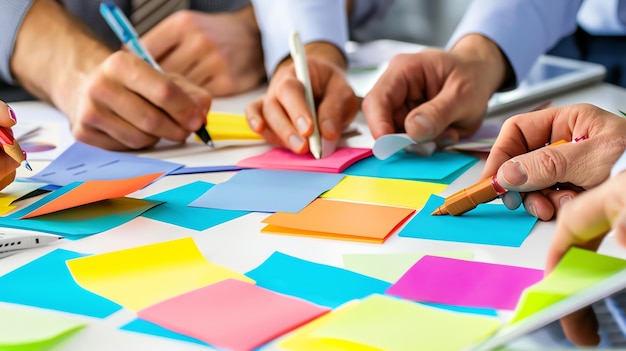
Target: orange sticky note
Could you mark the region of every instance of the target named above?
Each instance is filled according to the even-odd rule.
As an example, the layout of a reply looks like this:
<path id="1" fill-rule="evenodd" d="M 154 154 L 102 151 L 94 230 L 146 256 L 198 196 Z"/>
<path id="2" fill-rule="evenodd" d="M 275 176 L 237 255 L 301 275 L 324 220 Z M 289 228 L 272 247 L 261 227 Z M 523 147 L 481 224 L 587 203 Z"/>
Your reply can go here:
<path id="1" fill-rule="evenodd" d="M 29 206 L 34 209 L 20 218 L 24 219 L 39 216 L 103 200 L 111 199 L 125 196 L 146 186 L 162 175 L 164 173 L 155 173 L 131 178 L 112 180 L 96 180 L 72 183 L 62 188 L 51 193 L 45 197 Z"/>
<path id="2" fill-rule="evenodd" d="M 414 213 L 414 209 L 340 201 L 317 199 L 298 213 L 276 213 L 266 218 L 263 222 L 269 224 L 261 230 L 266 233 L 307 236 L 374 243 L 382 243 L 403 223 Z"/>

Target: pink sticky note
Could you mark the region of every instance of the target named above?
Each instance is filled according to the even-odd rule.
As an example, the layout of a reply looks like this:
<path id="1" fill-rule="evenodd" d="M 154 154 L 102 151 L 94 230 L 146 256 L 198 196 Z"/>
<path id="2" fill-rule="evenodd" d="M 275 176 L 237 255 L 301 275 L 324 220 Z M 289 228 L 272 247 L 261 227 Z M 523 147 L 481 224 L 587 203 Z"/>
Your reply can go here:
<path id="1" fill-rule="evenodd" d="M 254 168 L 282 170 L 311 171 L 333 173 L 339 173 L 357 161 L 372 155 L 372 149 L 360 148 L 343 147 L 338 149 L 332 154 L 319 160 L 315 159 L 310 153 L 299 155 L 285 149 L 277 148 L 271 150 L 263 154 L 244 159 L 238 162 L 237 166 L 244 168 Z"/>
<path id="2" fill-rule="evenodd" d="M 249 283 L 228 279 L 170 299 L 147 308 L 138 312 L 138 317 L 171 330 L 203 341 L 217 347 L 235 351 L 240 350 L 252 350 L 267 342 L 308 322 L 329 311 L 329 309 L 312 304 L 306 301 L 273 292 Z"/>
<path id="3" fill-rule="evenodd" d="M 523 290 L 543 278 L 543 271 L 536 269 L 462 260 L 432 256 L 425 256 L 415 264 L 393 285 L 385 293 L 416 301 L 438 303 L 460 306 L 514 310 Z"/>

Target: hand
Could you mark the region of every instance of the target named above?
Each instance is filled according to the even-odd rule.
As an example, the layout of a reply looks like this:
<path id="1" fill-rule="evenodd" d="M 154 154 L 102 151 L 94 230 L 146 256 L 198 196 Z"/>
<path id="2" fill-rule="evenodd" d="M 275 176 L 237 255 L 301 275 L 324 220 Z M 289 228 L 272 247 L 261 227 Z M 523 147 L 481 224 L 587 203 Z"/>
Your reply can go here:
<path id="1" fill-rule="evenodd" d="M 235 13 L 208 14 L 194 11 L 179 11 L 165 19 L 141 37 L 142 41 L 165 72 L 176 73 L 186 77 L 192 82 L 206 89 L 215 96 L 225 96 L 247 91 L 259 85 L 265 77 L 261 39 L 251 5 Z"/>
<path id="2" fill-rule="evenodd" d="M 461 138 L 471 135 L 480 127 L 490 97 L 502 84 L 507 74 L 507 62 L 497 46 L 488 39 L 478 35 L 470 35 L 462 38 L 449 52 L 438 50 L 427 50 L 421 53 L 398 55 L 391 60 L 387 69 L 364 100 L 362 107 L 374 138 L 387 134 L 398 132 L 405 132 L 414 140 L 420 142 L 435 140 L 442 147 L 454 144 Z"/>
<path id="3" fill-rule="evenodd" d="M 497 179 L 501 186 L 508 190 L 525 193 L 524 204 L 527 211 L 542 220 L 550 220 L 558 211 L 562 204 L 570 200 L 582 190 L 594 187 L 608 178 L 611 167 L 622 153 L 626 145 L 626 119 L 620 117 L 592 105 L 582 104 L 542 110 L 511 117 L 504 124 L 487 160 L 482 175 L 482 179 L 497 173 Z M 543 147 L 547 143 L 551 143 L 564 139 L 569 141 L 585 136 L 587 140 L 555 146 Z M 560 190 L 549 189 L 555 185 L 559 186 Z"/>
<path id="4" fill-rule="evenodd" d="M 264 97 L 248 105 L 246 109 L 247 120 L 252 130 L 258 133 L 271 143 L 289 149 L 298 154 L 305 154 L 309 149 L 307 137 L 313 133 L 313 119 L 305 99 L 304 87 L 296 77 L 294 66 L 290 59 L 279 65 L 270 83 L 268 90 Z M 354 118 L 358 110 L 358 99 L 347 82 L 342 67 L 346 66 L 342 54 L 333 45 L 325 43 L 313 43 L 306 46 L 308 65 L 313 93 L 315 99 L 320 130 L 323 139 L 330 141 L 336 141 L 340 138 L 342 131 Z"/>
<path id="5" fill-rule="evenodd" d="M 20 164 L 12 158 L 2 151 L 0 154 L 0 189 L 5 188 L 15 179 L 16 169 Z M 10 128 L 16 124 L 15 115 L 11 107 L 0 100 L 0 128 L 4 128 L 10 131 Z"/>
<path id="6" fill-rule="evenodd" d="M 626 191 L 626 172 L 623 172 L 599 186 L 582 194 L 562 208 L 559 214 L 556 233 L 548 254 L 547 271 L 552 271 L 558 262 L 564 255 L 570 247 L 578 247 L 591 250 L 596 250 L 607 233 L 612 228 L 618 242 L 626 249 Z M 566 336 L 574 343 L 581 346 L 590 346 L 597 345 L 599 341 L 597 320 L 591 308 L 586 308 L 561 319 L 561 323 Z"/>

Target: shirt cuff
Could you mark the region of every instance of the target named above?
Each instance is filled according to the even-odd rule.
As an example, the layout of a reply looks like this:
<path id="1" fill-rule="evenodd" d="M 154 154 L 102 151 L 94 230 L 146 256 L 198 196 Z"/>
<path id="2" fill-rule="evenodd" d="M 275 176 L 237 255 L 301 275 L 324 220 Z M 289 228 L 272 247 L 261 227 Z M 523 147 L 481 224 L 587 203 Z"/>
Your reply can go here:
<path id="1" fill-rule="evenodd" d="M 6 83 L 15 84 L 15 80 L 11 73 L 10 62 L 14 49 L 16 37 L 23 20 L 34 0 L 27 0 L 15 1 L 3 0 L 2 5 L 0 5 L 0 23 L 2 23 L 2 34 L 0 34 L 0 76 Z"/>
<path id="2" fill-rule="evenodd" d="M 346 55 L 345 48 L 348 38 L 348 29 L 346 8 L 344 0 L 276 0 L 272 1 L 266 0 L 253 0 L 258 25 L 261 32 L 265 65 L 268 77 L 272 76 L 278 64 L 289 55 L 289 36 L 292 31 L 298 31 L 304 44 L 317 41 L 328 42 L 336 46 Z"/>
<path id="3" fill-rule="evenodd" d="M 624 171 L 626 171 L 626 150 L 622 155 L 617 161 L 612 168 L 610 173 L 611 177 L 615 177 L 616 176 L 620 173 Z"/>

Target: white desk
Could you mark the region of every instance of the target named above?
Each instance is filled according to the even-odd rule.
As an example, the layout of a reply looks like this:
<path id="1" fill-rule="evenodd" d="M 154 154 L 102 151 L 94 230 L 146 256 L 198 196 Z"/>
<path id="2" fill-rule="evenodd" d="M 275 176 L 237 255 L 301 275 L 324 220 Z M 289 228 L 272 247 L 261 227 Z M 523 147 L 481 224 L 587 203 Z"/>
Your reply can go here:
<path id="1" fill-rule="evenodd" d="M 101 253 L 186 237 L 193 237 L 202 252 L 208 260 L 243 273 L 259 265 L 273 252 L 277 250 L 300 258 L 341 267 L 343 253 L 370 253 L 421 252 L 464 249 L 473 251 L 475 260 L 482 261 L 539 268 L 543 268 L 548 245 L 552 238 L 555 226 L 554 222 L 540 222 L 520 248 L 516 248 L 403 238 L 393 235 L 384 245 L 379 245 L 288 236 L 260 234 L 261 220 L 268 214 L 253 213 L 201 232 L 174 226 L 140 217 L 112 230 L 76 241 L 61 240 L 57 245 L 29 251 L 0 260 L 0 276 L 58 247 L 85 253 Z M 88 327 L 64 340 L 53 350 L 119 350 L 208 350 L 203 346 L 152 336 L 122 331 L 116 329 L 134 319 L 134 314 L 127 310 L 123 310 L 103 320 L 84 318 L 90 322 Z M 240 158 L 266 151 L 270 147 L 264 144 L 221 147 L 212 150 L 203 145 L 191 142 L 182 146 L 161 145 L 157 148 L 141 155 L 183 163 L 189 166 L 234 164 Z M 561 105 L 585 102 L 593 103 L 616 113 L 626 99 L 626 90 L 605 84 L 599 84 L 554 98 L 555 105 Z M 134 197 L 144 197 L 197 180 L 201 180 L 215 183 L 227 180 L 233 172 L 173 176 L 167 177 L 133 194 Z M 245 95 L 214 101 L 213 110 L 242 113 L 247 102 L 263 93 L 259 90 Z M 448 187 L 444 192 L 444 196 L 471 184 L 477 180 L 484 163 L 482 160 Z M 371 147 L 373 140 L 360 114 L 355 123 L 363 134 L 347 139 L 347 145 Z M 613 238 L 609 236 L 599 251 L 607 254 L 626 258 L 626 253 Z M 35 171 L 42 169 L 47 162 L 37 161 L 32 163 Z M 506 115 L 498 115 L 485 123 L 494 123 Z M 18 176 L 28 176 L 27 172 L 20 170 Z M 30 116 L 20 115 L 22 121 Z M 20 102 L 15 105 L 19 112 Z"/>

